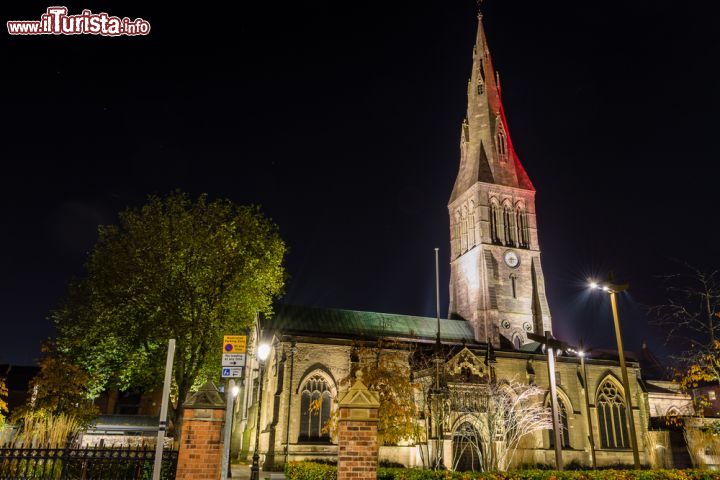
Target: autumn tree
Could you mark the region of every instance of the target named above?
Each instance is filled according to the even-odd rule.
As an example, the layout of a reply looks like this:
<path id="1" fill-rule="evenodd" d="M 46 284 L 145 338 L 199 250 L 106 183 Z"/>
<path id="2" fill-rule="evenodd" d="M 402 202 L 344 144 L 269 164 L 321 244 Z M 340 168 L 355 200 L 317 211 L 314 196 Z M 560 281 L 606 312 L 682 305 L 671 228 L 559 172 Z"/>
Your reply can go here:
<path id="1" fill-rule="evenodd" d="M 196 385 L 219 374 L 222 334 L 243 332 L 249 329 L 259 313 L 270 314 L 272 300 L 282 292 L 285 276 L 283 261 L 286 249 L 275 225 L 255 206 L 239 206 L 227 200 L 211 200 L 204 194 L 194 200 L 179 191 L 164 197 L 150 196 L 145 205 L 120 212 L 118 224 L 100 226 L 98 240 L 87 259 L 85 276 L 71 283 L 67 300 L 51 314 L 58 331 L 58 351 L 89 374 L 91 395 L 97 395 L 105 389 L 152 389 L 161 385 L 168 338 L 177 339 L 173 376 L 177 397 L 170 413 L 173 419 L 179 419 L 186 394 Z"/>
<path id="2" fill-rule="evenodd" d="M 702 383 L 720 383 L 720 272 L 714 270 L 706 271 L 685 264 L 682 273 L 664 277 L 664 281 L 667 298 L 665 302 L 650 309 L 654 323 L 666 329 L 668 343 L 673 345 L 677 352 L 673 356 L 679 363 L 676 376 L 681 388 L 688 389 L 696 387 Z"/>
<path id="3" fill-rule="evenodd" d="M 363 372 L 362 378 L 369 390 L 378 392 L 380 403 L 378 411 L 378 433 L 385 444 L 392 445 L 412 437 L 414 430 L 414 420 L 417 415 L 417 408 L 415 402 L 415 387 L 412 382 L 408 362 L 408 352 L 397 348 L 397 344 L 381 339 L 374 347 L 361 347 L 357 353 L 359 361 L 357 368 Z"/>
<path id="4" fill-rule="evenodd" d="M 5 423 L 6 416 L 8 412 L 8 405 L 6 401 L 9 392 L 5 382 L 5 378 L 0 378 L 0 431 L 4 427 Z"/>
<path id="5" fill-rule="evenodd" d="M 695 357 L 713 351 L 715 342 L 720 340 L 720 284 L 720 273 L 716 270 L 705 271 L 686 264 L 681 273 L 663 277 L 667 300 L 663 303 L 652 307 L 650 311 L 655 323 L 666 329 L 667 341 L 679 350 L 678 358 L 686 362 L 693 362 Z"/>
<path id="6" fill-rule="evenodd" d="M 362 371 L 362 382 L 372 391 L 379 392 L 378 422 L 378 434 L 383 445 L 392 445 L 413 436 L 417 411 L 414 399 L 415 388 L 412 382 L 408 362 L 408 352 L 398 348 L 398 344 L 381 339 L 373 346 L 364 346 L 357 348 L 353 354 L 355 360 L 350 375 L 339 381 L 340 392 L 345 391 L 353 384 L 357 371 Z M 323 428 L 324 432 L 336 435 L 338 410 L 336 410 Z M 320 412 L 322 407 L 322 397 L 310 404 L 310 412 Z"/>
<path id="7" fill-rule="evenodd" d="M 82 424 L 87 424 L 99 414 L 99 409 L 92 402 L 90 387 L 90 376 L 81 368 L 71 363 L 68 359 L 57 353 L 52 344 L 46 343 L 42 346 L 43 355 L 39 362 L 40 370 L 30 382 L 30 396 L 25 404 L 13 412 L 13 418 L 20 419 L 29 414 L 41 417 L 65 415 L 74 418 Z"/>

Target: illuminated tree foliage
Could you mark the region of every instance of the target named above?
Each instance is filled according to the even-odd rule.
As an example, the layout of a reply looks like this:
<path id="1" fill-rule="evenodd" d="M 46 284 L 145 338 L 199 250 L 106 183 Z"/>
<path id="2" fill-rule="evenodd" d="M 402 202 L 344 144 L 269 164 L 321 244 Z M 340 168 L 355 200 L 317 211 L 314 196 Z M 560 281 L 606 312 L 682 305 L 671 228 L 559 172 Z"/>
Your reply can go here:
<path id="1" fill-rule="evenodd" d="M 184 193 L 175 192 L 165 197 L 151 196 L 141 208 L 130 208 L 120 213 L 118 225 L 100 225 L 98 240 L 87 261 L 85 277 L 71 283 L 68 299 L 51 315 L 58 329 L 58 350 L 89 373 L 91 394 L 96 395 L 106 388 L 125 390 L 130 388 L 151 389 L 161 385 L 168 338 L 177 339 L 173 378 L 177 394 L 171 415 L 178 419 L 185 397 L 193 386 L 219 375 L 222 335 L 230 333 L 239 333 L 249 329 L 258 313 L 270 314 L 272 299 L 282 292 L 285 276 L 283 261 L 286 249 L 275 225 L 255 206 L 238 206 L 227 200 L 210 201 L 205 194 L 194 200 Z"/>
<path id="2" fill-rule="evenodd" d="M 0 429 L 2 429 L 5 423 L 5 416 L 8 412 L 8 406 L 6 400 L 8 396 L 8 390 L 4 378 L 0 378 Z"/>
<path id="3" fill-rule="evenodd" d="M 362 380 L 369 390 L 378 392 L 380 403 L 378 411 L 378 432 L 384 444 L 391 445 L 413 437 L 415 420 L 418 412 L 415 402 L 415 386 L 412 382 L 407 360 L 408 352 L 392 349 L 392 345 L 382 341 L 375 348 L 361 348 L 358 353 L 360 361 L 358 368 L 363 372 Z"/>
<path id="4" fill-rule="evenodd" d="M 40 417 L 67 415 L 76 419 L 82 424 L 86 424 L 95 418 L 99 413 L 98 408 L 91 403 L 90 378 L 86 372 L 55 352 L 51 345 L 45 343 L 42 348 L 44 355 L 39 362 L 40 370 L 30 383 L 30 395 L 26 404 L 13 413 L 13 418 L 20 419 L 28 415 Z"/>
<path id="5" fill-rule="evenodd" d="M 715 340 L 713 344 L 712 348 L 706 348 L 694 355 L 693 360 L 686 369 L 681 370 L 678 379 L 681 387 L 685 389 L 689 389 L 697 387 L 703 384 L 720 382 L 720 341 Z"/>
<path id="6" fill-rule="evenodd" d="M 414 436 L 417 411 L 414 399 L 416 386 L 410 381 L 410 373 L 407 361 L 408 352 L 391 348 L 395 345 L 380 339 L 375 347 L 361 347 L 356 352 L 358 363 L 354 365 L 350 376 L 340 380 L 340 393 L 348 390 L 355 381 L 355 374 L 358 370 L 362 371 L 362 382 L 372 391 L 379 392 L 378 427 L 378 434 L 382 444 L 392 445 Z M 332 435 L 336 435 L 338 410 L 335 410 L 326 425 L 323 426 L 323 431 Z M 319 412 L 322 407 L 322 397 L 310 404 L 310 412 Z"/>

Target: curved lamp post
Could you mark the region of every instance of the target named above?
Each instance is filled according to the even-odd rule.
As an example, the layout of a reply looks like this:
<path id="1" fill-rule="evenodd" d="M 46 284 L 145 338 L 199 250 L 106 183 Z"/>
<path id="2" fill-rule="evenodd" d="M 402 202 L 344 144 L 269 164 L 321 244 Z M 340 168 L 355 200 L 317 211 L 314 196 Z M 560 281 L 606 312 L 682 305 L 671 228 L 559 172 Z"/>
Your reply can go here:
<path id="1" fill-rule="evenodd" d="M 262 400 L 264 364 L 270 353 L 270 345 L 266 344 L 259 344 L 257 350 L 256 355 L 258 360 L 259 378 L 259 382 L 258 386 L 259 390 L 258 396 L 257 417 L 255 428 L 255 447 L 252 462 L 250 480 L 259 480 L 259 440 Z"/>
<path id="2" fill-rule="evenodd" d="M 639 469 L 640 465 L 639 454 L 632 405 L 632 399 L 625 360 L 624 349 L 619 320 L 617 305 L 616 294 L 628 289 L 629 284 L 615 284 L 611 273 L 607 282 L 590 282 L 590 288 L 603 291 L 608 293 L 610 297 L 612 311 L 618 351 L 627 408 L 631 444 L 635 469 Z"/>

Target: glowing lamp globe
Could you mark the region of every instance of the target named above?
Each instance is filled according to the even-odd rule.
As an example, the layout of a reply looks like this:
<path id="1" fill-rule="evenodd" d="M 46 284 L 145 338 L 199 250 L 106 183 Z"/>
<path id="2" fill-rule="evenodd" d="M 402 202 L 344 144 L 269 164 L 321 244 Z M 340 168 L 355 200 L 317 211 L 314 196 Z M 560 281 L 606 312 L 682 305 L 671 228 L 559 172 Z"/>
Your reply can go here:
<path id="1" fill-rule="evenodd" d="M 261 361 L 265 361 L 268 357 L 270 353 L 271 347 L 267 344 L 260 344 L 258 347 L 257 354 L 257 358 Z"/>

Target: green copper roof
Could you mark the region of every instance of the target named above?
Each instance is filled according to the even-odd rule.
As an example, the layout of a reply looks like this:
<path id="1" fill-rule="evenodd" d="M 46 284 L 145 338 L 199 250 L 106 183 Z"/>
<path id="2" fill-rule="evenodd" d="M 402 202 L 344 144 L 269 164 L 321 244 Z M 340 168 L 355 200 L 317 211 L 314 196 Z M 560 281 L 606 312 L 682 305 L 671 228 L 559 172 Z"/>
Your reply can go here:
<path id="1" fill-rule="evenodd" d="M 263 322 L 263 328 L 290 334 L 303 334 L 327 337 L 331 336 L 376 338 L 388 336 L 424 339 L 436 339 L 437 322 L 435 318 L 339 309 L 326 309 L 285 305 L 277 307 L 274 315 Z M 474 336 L 468 321 L 441 319 L 441 339 L 445 341 L 474 343 Z"/>

